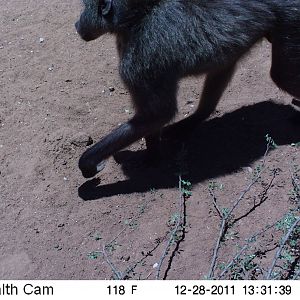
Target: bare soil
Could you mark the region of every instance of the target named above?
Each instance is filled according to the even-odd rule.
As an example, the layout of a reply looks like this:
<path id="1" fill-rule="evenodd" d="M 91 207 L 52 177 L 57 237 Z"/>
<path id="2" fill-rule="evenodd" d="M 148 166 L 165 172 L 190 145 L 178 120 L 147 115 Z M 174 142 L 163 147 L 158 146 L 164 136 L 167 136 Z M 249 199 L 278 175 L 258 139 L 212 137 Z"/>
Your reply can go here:
<path id="1" fill-rule="evenodd" d="M 144 164 L 145 142 L 141 140 L 108 160 L 106 167 L 94 180 L 85 181 L 77 166 L 78 158 L 92 141 L 97 141 L 115 127 L 130 118 L 133 113 L 129 96 L 118 75 L 118 59 L 113 36 L 106 35 L 93 42 L 84 43 L 75 32 L 74 24 L 82 8 L 78 0 L 60 1 L 8 0 L 0 2 L 0 162 L 0 279 L 111 279 L 114 272 L 100 252 L 107 243 L 114 241 L 107 250 L 109 260 L 121 273 L 131 268 L 128 278 L 154 278 L 173 225 L 172 220 L 179 210 L 178 174 L 192 183 L 192 196 L 185 201 L 185 233 L 175 242 L 176 248 L 169 252 L 162 267 L 161 279 L 203 279 L 208 273 L 219 231 L 220 220 L 208 190 L 209 183 L 215 181 L 220 188 L 216 191 L 219 207 L 230 207 L 249 183 L 256 167 L 261 163 L 266 147 L 265 135 L 269 134 L 279 146 L 267 155 L 264 175 L 245 197 L 234 214 L 236 220 L 220 250 L 218 264 L 230 260 L 247 237 L 279 219 L 295 205 L 290 200 L 292 165 L 300 165 L 299 148 L 290 145 L 300 141 L 299 112 L 291 105 L 292 97 L 280 91 L 272 82 L 269 76 L 271 60 L 271 45 L 264 39 L 240 62 L 235 76 L 216 111 L 209 119 L 180 141 L 163 140 L 164 159 L 157 165 Z M 181 82 L 178 98 L 178 120 L 194 111 L 200 97 L 203 78 L 189 78 Z M 264 252 L 261 263 L 265 268 L 273 257 L 280 235 L 275 231 L 271 237 L 265 236 L 255 250 Z M 279 170 L 261 204 L 252 209 L 270 182 L 274 169 Z"/>

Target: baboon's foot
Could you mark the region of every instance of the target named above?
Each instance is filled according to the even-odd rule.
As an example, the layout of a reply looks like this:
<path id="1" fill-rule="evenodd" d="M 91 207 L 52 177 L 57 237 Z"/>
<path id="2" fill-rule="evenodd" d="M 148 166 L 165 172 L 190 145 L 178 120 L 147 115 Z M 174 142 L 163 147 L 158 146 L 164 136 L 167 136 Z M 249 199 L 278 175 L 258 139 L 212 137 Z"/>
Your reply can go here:
<path id="1" fill-rule="evenodd" d="M 85 178 L 90 178 L 94 177 L 97 173 L 101 172 L 105 167 L 106 163 L 106 160 L 102 160 L 101 162 L 97 164 L 93 163 L 94 162 L 83 157 L 81 157 L 79 161 L 79 169 L 81 170 L 82 174 Z"/>

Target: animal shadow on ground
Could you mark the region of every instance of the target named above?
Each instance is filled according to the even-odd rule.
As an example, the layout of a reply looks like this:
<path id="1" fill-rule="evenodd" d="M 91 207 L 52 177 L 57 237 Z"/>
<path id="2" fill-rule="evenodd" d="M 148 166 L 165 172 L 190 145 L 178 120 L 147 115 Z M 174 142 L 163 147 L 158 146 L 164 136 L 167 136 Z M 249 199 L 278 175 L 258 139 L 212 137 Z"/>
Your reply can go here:
<path id="1" fill-rule="evenodd" d="M 128 179 L 111 184 L 101 185 L 98 178 L 87 181 L 79 187 L 78 194 L 84 200 L 94 200 L 115 195 L 146 192 L 152 189 L 174 188 L 178 186 L 178 175 L 181 174 L 194 184 L 213 178 L 234 172 L 250 164 L 263 156 L 266 149 L 266 142 L 265 135 L 268 134 L 273 138 L 277 145 L 285 145 L 300 141 L 300 113 L 291 106 L 279 104 L 270 101 L 266 101 L 244 107 L 216 118 L 211 119 L 198 125 L 184 136 L 176 139 L 170 138 L 166 135 L 162 134 L 161 151 L 161 159 L 155 163 L 147 163 L 146 157 L 146 150 L 134 151 L 125 150 L 118 153 L 113 157 L 119 163 Z M 172 125 L 168 125 L 171 130 Z"/>

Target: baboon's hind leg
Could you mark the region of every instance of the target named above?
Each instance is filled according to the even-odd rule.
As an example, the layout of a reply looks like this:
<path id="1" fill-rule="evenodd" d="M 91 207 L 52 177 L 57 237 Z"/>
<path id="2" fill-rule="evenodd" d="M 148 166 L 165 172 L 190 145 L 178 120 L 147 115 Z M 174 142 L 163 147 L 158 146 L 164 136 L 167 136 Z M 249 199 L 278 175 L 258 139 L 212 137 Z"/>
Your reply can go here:
<path id="1" fill-rule="evenodd" d="M 272 58 L 271 77 L 278 87 L 287 92 L 291 95 L 299 99 L 300 99 L 300 26 L 300 11 L 298 10 L 296 15 L 292 18 L 290 14 L 283 18 L 276 29 L 273 33 L 272 42 Z"/>
<path id="2" fill-rule="evenodd" d="M 179 135 L 187 134 L 189 131 L 193 130 L 195 126 L 203 121 L 209 117 L 213 113 L 232 77 L 235 69 L 235 64 L 225 67 L 221 69 L 215 70 L 207 74 L 205 81 L 203 90 L 199 104 L 195 112 L 190 116 L 166 128 L 165 132 L 167 136 L 170 135 L 175 137 Z"/>
<path id="3" fill-rule="evenodd" d="M 204 87 L 200 101 L 196 112 L 192 115 L 198 122 L 207 119 L 214 111 L 221 98 L 233 75 L 235 69 L 235 65 L 232 65 L 221 70 L 215 71 L 208 74 L 204 83 Z"/>

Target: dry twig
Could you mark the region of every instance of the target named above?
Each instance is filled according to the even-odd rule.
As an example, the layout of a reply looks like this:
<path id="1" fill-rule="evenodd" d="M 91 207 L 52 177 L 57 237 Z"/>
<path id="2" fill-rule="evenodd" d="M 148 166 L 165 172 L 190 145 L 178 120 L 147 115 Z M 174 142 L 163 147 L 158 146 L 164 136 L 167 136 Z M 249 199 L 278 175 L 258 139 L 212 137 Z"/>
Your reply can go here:
<path id="1" fill-rule="evenodd" d="M 109 258 L 105 248 L 107 247 L 105 246 L 103 246 L 103 248 L 102 253 L 104 258 L 112 270 L 117 279 L 120 280 L 124 279 L 124 277 L 122 273 L 123 272 L 118 271 L 114 265 Z"/>
<path id="2" fill-rule="evenodd" d="M 222 279 L 222 277 L 226 274 L 229 269 L 240 257 L 250 246 L 252 241 L 254 240 L 259 236 L 263 234 L 273 227 L 278 223 L 276 222 L 271 225 L 267 225 L 264 229 L 256 233 L 247 239 L 246 238 L 246 243 L 235 256 L 225 267 L 222 272 L 218 277 L 218 280 Z"/>
<path id="3" fill-rule="evenodd" d="M 176 225 L 172 232 L 164 250 L 159 261 L 156 274 L 156 279 L 158 280 L 160 276 L 160 273 L 163 262 L 165 258 L 166 258 L 171 245 L 179 229 L 182 224 L 183 217 L 184 205 L 185 197 L 182 192 L 182 179 L 180 175 L 179 176 L 179 185 L 178 187 L 180 192 L 179 207 L 179 216 L 177 220 Z"/>
<path id="4" fill-rule="evenodd" d="M 266 279 L 271 279 L 273 271 L 275 267 L 277 261 L 280 257 L 283 249 L 286 243 L 293 232 L 295 228 L 300 221 L 300 217 L 298 217 L 288 231 L 282 240 L 280 244 L 280 246 L 276 252 L 271 265 L 269 269 L 267 274 Z"/>
<path id="5" fill-rule="evenodd" d="M 228 212 L 222 212 L 217 204 L 217 200 L 212 188 L 209 190 L 211 197 L 212 195 L 214 205 L 216 209 L 222 220 L 221 223 L 218 237 L 213 253 L 213 257 L 211 263 L 210 269 L 208 275 L 208 279 L 213 278 L 219 249 L 220 249 L 222 239 L 225 234 L 228 227 L 229 220 L 233 212 L 240 203 L 244 198 L 247 193 L 251 190 L 252 186 L 256 184 L 265 168 L 265 163 L 267 155 L 272 145 L 273 141 L 269 138 L 267 145 L 259 171 L 257 173 L 252 179 L 250 183 L 240 195 L 236 201 L 234 202 L 232 206 Z"/>

